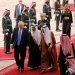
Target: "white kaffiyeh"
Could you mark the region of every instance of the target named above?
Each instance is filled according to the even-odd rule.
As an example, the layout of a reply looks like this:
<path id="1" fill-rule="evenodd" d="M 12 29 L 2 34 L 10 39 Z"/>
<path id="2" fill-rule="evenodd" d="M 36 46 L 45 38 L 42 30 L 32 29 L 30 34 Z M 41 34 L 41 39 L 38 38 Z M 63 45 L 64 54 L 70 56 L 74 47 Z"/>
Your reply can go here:
<path id="1" fill-rule="evenodd" d="M 34 38 L 38 45 L 39 46 L 41 41 L 41 37 L 40 32 L 37 27 L 36 24 L 32 24 L 31 29 L 31 34 L 33 38 Z M 32 27 L 35 27 L 36 29 L 34 32 L 32 29 Z"/>
<path id="2" fill-rule="evenodd" d="M 41 27 L 41 31 L 43 28 L 44 32 L 42 32 L 43 35 L 46 43 L 48 46 L 51 42 L 50 35 L 50 31 L 48 27 L 46 26 L 48 25 L 44 25 Z"/>

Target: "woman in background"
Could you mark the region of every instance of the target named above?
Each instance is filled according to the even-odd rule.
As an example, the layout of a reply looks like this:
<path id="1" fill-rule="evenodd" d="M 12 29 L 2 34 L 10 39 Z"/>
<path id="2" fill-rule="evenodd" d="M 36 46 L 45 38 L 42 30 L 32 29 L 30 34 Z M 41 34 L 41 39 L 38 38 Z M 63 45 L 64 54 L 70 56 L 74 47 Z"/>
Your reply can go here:
<path id="1" fill-rule="evenodd" d="M 72 12 L 70 11 L 70 7 L 67 3 L 64 7 L 64 11 L 63 9 L 61 16 L 61 21 L 59 21 L 63 24 L 62 27 L 62 34 L 67 34 L 70 38 L 71 34 L 71 23 L 73 22 L 72 17 Z"/>

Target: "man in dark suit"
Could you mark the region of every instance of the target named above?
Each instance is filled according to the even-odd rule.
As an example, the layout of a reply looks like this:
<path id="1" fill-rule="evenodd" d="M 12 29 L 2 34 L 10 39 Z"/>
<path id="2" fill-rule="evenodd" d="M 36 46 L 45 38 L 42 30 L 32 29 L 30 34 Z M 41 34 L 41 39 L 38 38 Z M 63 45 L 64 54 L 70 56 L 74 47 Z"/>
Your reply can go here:
<path id="1" fill-rule="evenodd" d="M 19 0 L 19 5 L 18 3 L 15 7 L 14 17 L 16 22 L 16 27 L 18 27 L 18 22 L 21 21 L 21 15 L 23 8 L 23 7 L 26 5 L 22 4 L 22 0 Z"/>
<path id="2" fill-rule="evenodd" d="M 18 24 L 18 27 L 14 28 L 14 30 L 12 36 L 11 43 L 11 47 L 14 48 L 14 56 L 16 63 L 18 67 L 18 70 L 20 70 L 20 72 L 24 72 L 24 61 L 26 54 L 26 50 L 29 49 L 29 34 L 28 30 L 24 28 L 24 24 L 21 20 Z M 20 57 L 19 59 L 19 55 L 20 53 Z"/>

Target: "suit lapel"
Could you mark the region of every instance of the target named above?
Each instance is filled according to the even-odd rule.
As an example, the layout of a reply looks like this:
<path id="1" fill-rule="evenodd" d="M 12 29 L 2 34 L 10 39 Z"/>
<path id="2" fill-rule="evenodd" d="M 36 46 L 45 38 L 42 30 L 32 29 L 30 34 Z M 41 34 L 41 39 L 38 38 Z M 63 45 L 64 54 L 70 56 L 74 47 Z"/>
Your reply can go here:
<path id="1" fill-rule="evenodd" d="M 19 28 L 17 28 L 17 36 L 18 38 L 18 34 Z"/>

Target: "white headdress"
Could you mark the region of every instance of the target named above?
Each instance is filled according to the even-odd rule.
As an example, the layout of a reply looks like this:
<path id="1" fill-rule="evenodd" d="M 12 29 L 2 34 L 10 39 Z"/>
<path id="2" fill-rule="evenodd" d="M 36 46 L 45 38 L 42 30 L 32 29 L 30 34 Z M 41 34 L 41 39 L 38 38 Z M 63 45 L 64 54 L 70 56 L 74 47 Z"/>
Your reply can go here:
<path id="1" fill-rule="evenodd" d="M 43 25 L 41 29 L 45 30 L 44 31 L 44 33 L 42 32 L 43 35 L 46 43 L 48 46 L 51 42 L 50 37 L 50 31 L 48 27 L 46 26 L 48 25 Z"/>
<path id="2" fill-rule="evenodd" d="M 34 4 L 35 6 L 36 2 L 32 2 L 31 6 L 29 7 L 32 8 L 33 6 Z"/>
<path id="3" fill-rule="evenodd" d="M 45 0 L 46 3 L 48 0 Z"/>
<path id="4" fill-rule="evenodd" d="M 40 31 L 38 30 L 37 25 L 33 23 L 31 27 L 31 33 L 33 38 L 34 38 L 38 45 L 39 47 L 41 40 Z M 35 27 L 36 29 L 34 32 L 32 29 L 32 27 Z"/>

